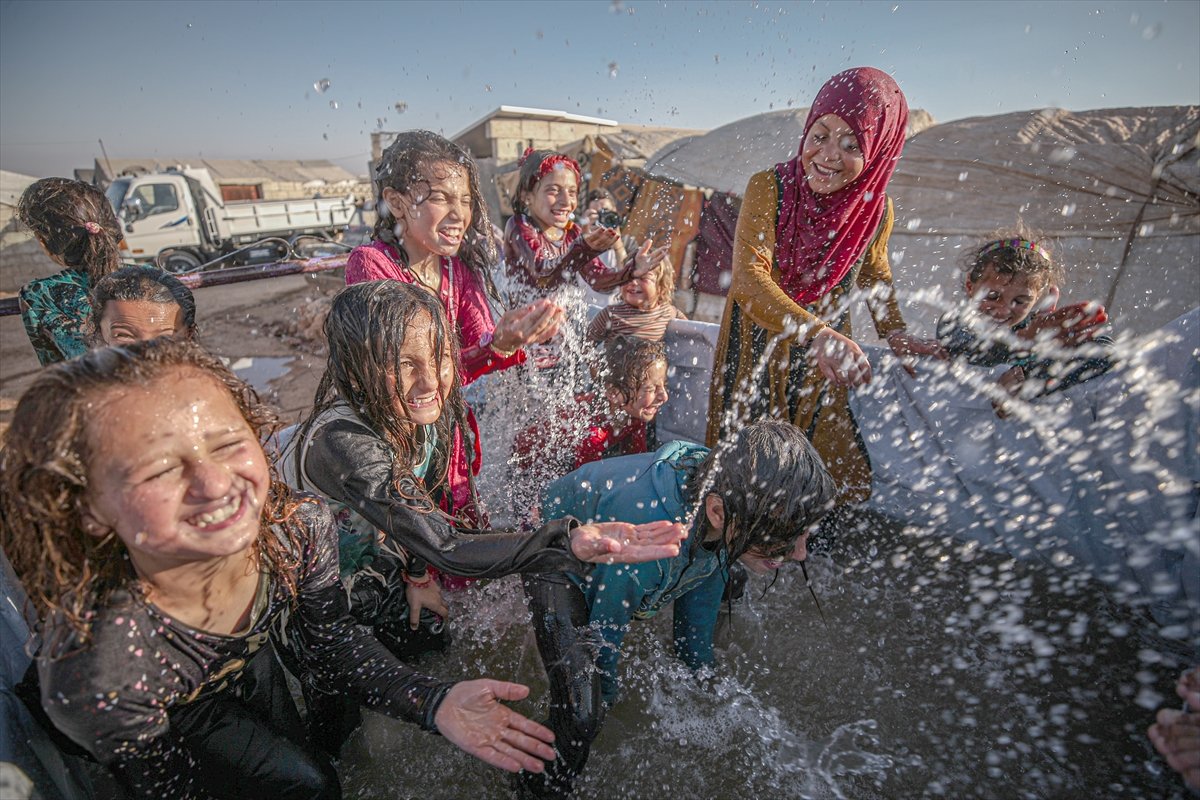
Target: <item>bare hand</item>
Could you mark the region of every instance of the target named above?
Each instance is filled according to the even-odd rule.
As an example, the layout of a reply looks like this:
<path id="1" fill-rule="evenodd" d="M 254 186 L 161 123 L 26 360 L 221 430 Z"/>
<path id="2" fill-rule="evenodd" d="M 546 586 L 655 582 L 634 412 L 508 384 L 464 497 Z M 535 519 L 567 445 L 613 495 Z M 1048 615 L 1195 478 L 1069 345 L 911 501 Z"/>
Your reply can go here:
<path id="1" fill-rule="evenodd" d="M 529 690 L 527 686 L 488 679 L 479 679 L 456 683 L 446 696 L 436 712 L 434 720 L 439 732 L 448 740 L 467 753 L 493 766 L 512 772 L 523 770 L 539 773 L 544 771 L 544 762 L 556 758 L 550 745 L 554 740 L 553 732 L 501 704 L 501 700 L 514 701 L 528 697 Z"/>
<path id="2" fill-rule="evenodd" d="M 584 234 L 583 238 L 586 244 L 593 250 L 602 252 L 610 249 L 618 240 L 621 234 L 616 230 L 601 226 L 589 228 Z"/>
<path id="3" fill-rule="evenodd" d="M 656 521 L 637 525 L 620 522 L 596 523 L 580 526 L 571 531 L 571 550 L 580 560 L 596 563 L 635 563 L 675 557 L 679 552 L 679 545 L 688 536 L 683 524 L 664 521 Z"/>
<path id="4" fill-rule="evenodd" d="M 813 359 L 826 379 L 836 385 L 853 387 L 869 383 L 872 377 L 872 372 L 870 363 L 861 349 L 854 341 L 830 328 L 826 327 L 814 336 L 810 348 Z"/>
<path id="5" fill-rule="evenodd" d="M 1011 396 L 1016 396 L 1026 378 L 1023 368 L 1019 366 L 1014 366 L 1005 372 L 998 381 L 998 385 Z M 1006 419 L 1010 414 L 1007 404 L 1003 401 L 995 400 L 991 404 L 998 418 Z"/>
<path id="6" fill-rule="evenodd" d="M 1149 728 L 1147 733 L 1156 750 L 1166 758 L 1168 765 L 1182 776 L 1186 785 L 1193 790 L 1200 790 L 1200 667 L 1196 667 L 1182 675 L 1176 685 L 1176 693 L 1187 703 L 1187 709 L 1183 711 L 1161 709 L 1156 716 L 1156 723 Z"/>
<path id="7" fill-rule="evenodd" d="M 632 274 L 635 278 L 643 276 L 658 266 L 669 254 L 670 248 L 669 243 L 654 249 L 652 240 L 646 239 L 635 255 L 635 266 Z"/>
<path id="8" fill-rule="evenodd" d="M 910 376 L 916 376 L 914 357 L 923 356 L 931 356 L 940 360 L 949 360 L 949 355 L 943 347 L 935 340 L 918 337 L 905 331 L 894 331 L 887 336 L 887 342 L 895 354 L 900 360 L 903 367 Z"/>
<path id="9" fill-rule="evenodd" d="M 1034 315 L 1029 323 L 1017 333 L 1018 337 L 1027 340 L 1036 340 L 1046 331 L 1052 332 L 1053 338 L 1063 345 L 1074 346 L 1089 340 L 1097 334 L 1099 327 L 1109 320 L 1104 307 L 1096 303 L 1084 302 L 1070 305 L 1056 310 L 1040 312 Z"/>
<path id="10" fill-rule="evenodd" d="M 497 323 L 493 333 L 493 346 L 503 352 L 512 352 L 527 345 L 544 343 L 557 334 L 565 318 L 564 312 L 558 305 L 547 299 L 542 299 L 506 312 Z"/>
<path id="11" fill-rule="evenodd" d="M 407 583 L 405 587 L 405 595 L 409 606 L 410 628 L 415 631 L 419 628 L 421 609 L 428 609 L 439 615 L 444 620 L 449 619 L 449 612 L 442 596 L 441 589 L 436 581 L 431 580 L 426 585 L 418 587 Z"/>

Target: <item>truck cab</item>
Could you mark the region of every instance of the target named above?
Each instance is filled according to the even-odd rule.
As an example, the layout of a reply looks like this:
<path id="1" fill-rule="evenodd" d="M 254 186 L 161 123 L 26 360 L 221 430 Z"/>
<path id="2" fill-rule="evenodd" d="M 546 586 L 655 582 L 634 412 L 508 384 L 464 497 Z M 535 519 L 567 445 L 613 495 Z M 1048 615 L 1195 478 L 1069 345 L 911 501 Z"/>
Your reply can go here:
<path id="1" fill-rule="evenodd" d="M 124 227 L 127 252 L 136 261 L 154 260 L 163 250 L 181 250 L 182 263 L 172 265 L 180 270 L 200 265 L 201 261 L 197 254 L 207 254 L 214 244 L 211 232 L 206 230 L 204 216 L 204 194 L 215 195 L 215 184 L 211 190 L 204 186 L 204 179 L 186 174 L 190 171 L 170 171 L 148 175 L 116 178 L 105 192 Z M 209 184 L 212 178 L 205 175 Z"/>

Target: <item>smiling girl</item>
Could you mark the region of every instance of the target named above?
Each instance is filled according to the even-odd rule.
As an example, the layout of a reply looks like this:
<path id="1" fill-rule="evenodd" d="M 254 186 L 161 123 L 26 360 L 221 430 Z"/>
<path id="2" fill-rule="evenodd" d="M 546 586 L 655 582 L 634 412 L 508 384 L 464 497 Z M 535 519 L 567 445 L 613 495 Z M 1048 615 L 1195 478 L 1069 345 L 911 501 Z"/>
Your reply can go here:
<path id="1" fill-rule="evenodd" d="M 616 270 L 609 270 L 599 256 L 615 246 L 620 236 L 619 230 L 596 224 L 584 231 L 574 220 L 581 186 L 581 173 L 577 163 L 563 153 L 529 148 L 522 157 L 516 196 L 513 201 L 514 215 L 506 225 L 504 243 L 505 264 L 509 274 L 531 296 L 545 296 L 571 282 L 576 273 L 598 293 L 611 290 L 633 278 L 646 274 L 663 260 L 669 251 L 667 245 L 655 249 L 650 239 Z"/>
<path id="2" fill-rule="evenodd" d="M 938 344 L 908 335 L 893 289 L 887 249 L 895 215 L 885 191 L 904 145 L 909 106 L 895 80 L 874 67 L 848 69 L 827 81 L 813 101 L 796 157 L 750 178 L 735 233 L 732 276 L 714 366 L 707 439 L 710 446 L 748 420 L 770 417 L 792 421 L 810 438 L 840 486 L 842 502 L 859 502 L 870 495 L 871 466 L 849 406 L 849 389 L 871 381 L 871 366 L 853 337 L 847 305 L 856 290 L 864 293 L 877 330 L 902 359 L 917 355 L 945 356 Z M 760 366 L 770 345 L 775 347 L 764 370 Z"/>
<path id="3" fill-rule="evenodd" d="M 459 342 L 459 361 L 464 385 L 484 374 L 524 362 L 524 346 L 546 342 L 555 335 L 562 320 L 562 310 L 546 299 L 508 311 L 495 319 L 499 301 L 490 271 L 499 258 L 485 204 L 480 193 L 477 164 L 462 148 L 430 131 L 402 132 L 384 152 L 377 170 L 378 216 L 372 243 L 354 249 L 347 263 L 346 284 L 385 279 L 418 284 L 438 296 Z"/>
<path id="4" fill-rule="evenodd" d="M 416 673 L 397 659 L 349 615 L 337 570 L 337 533 L 327 508 L 315 499 L 292 495 L 274 476 L 258 441 L 274 427 L 274 417 L 250 389 L 217 360 L 191 343 L 164 338 L 96 351 L 43 373 L 20 399 L 0 451 L 0 541 L 40 618 L 37 660 L 42 706 L 56 727 L 112 771 L 135 798 L 206 797 L 338 798 L 341 794 L 332 763 L 308 741 L 276 656 L 286 653 L 303 679 L 331 692 L 346 692 L 373 709 L 420 725 L 495 767 L 538 771 L 551 754 L 552 733 L 499 704 L 528 694 L 522 686 L 490 680 L 447 683 Z"/>
<path id="5" fill-rule="evenodd" d="M 91 291 L 92 320 L 91 342 L 93 346 L 120 345 L 166 336 L 193 338 L 196 332 L 196 308 L 193 293 L 177 278 L 154 265 L 124 266 L 101 279 Z"/>
<path id="6" fill-rule="evenodd" d="M 557 520 L 528 535 L 471 530 L 476 495 L 471 469 L 453 465 L 457 453 L 479 451 L 456 445 L 471 436 L 454 366 L 454 349 L 437 299 L 417 287 L 392 280 L 349 286 L 335 297 L 325 328 L 330 353 L 310 417 L 300 425 L 280 458 L 290 484 L 327 497 L 339 519 L 343 574 L 348 579 L 354 612 L 394 649 L 428 649 L 445 644 L 424 636 L 410 643 L 424 607 L 444 617 L 447 611 L 425 565 L 453 575 L 477 578 L 546 570 L 580 572 L 586 559 L 614 557 L 610 530 L 574 527 L 570 521 Z M 629 547 L 618 558 L 637 557 L 639 547 Z M 658 543 L 652 538 L 628 540 L 630 545 Z"/>

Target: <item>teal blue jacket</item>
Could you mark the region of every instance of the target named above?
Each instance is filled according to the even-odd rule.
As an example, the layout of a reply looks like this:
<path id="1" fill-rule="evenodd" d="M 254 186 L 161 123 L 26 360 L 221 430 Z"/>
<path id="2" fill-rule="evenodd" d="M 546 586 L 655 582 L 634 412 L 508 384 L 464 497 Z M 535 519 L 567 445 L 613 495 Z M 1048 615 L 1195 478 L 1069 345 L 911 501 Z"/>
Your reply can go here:
<path id="1" fill-rule="evenodd" d="M 588 599 L 591 623 L 598 624 L 607 645 L 598 659 L 605 701 L 612 703 L 617 693 L 616 669 L 622 640 L 632 619 L 648 619 L 674 601 L 673 636 L 675 654 L 694 669 L 713 661 L 713 635 L 727 574 L 723 556 L 700 546 L 702 526 L 697 518 L 678 557 L 639 564 L 597 565 L 587 577 L 575 576 Z M 543 493 L 542 520 L 572 515 L 585 522 L 623 521 L 637 524 L 661 520 L 684 521 L 691 510 L 684 500 L 683 486 L 708 452 L 707 448 L 683 442 L 671 442 L 652 453 L 606 459 L 586 465 L 552 483 Z"/>

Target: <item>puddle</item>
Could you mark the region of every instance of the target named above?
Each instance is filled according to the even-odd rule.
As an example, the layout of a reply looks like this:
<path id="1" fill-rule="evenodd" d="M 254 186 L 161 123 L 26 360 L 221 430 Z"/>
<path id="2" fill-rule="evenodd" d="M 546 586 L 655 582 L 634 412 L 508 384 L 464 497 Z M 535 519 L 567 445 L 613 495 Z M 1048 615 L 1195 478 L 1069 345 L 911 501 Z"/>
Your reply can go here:
<path id="1" fill-rule="evenodd" d="M 258 392 L 263 393 L 268 391 L 270 382 L 286 374 L 296 357 L 242 357 L 230 362 L 229 366 L 238 376 L 252 385 Z"/>

